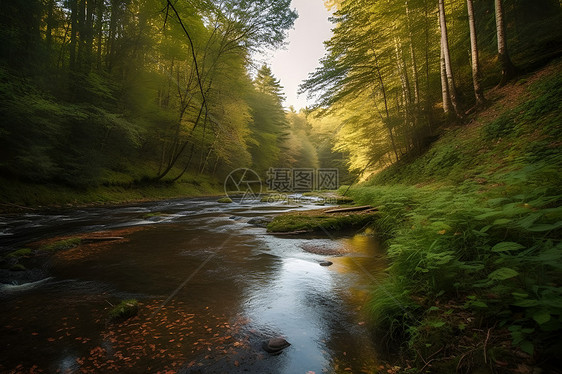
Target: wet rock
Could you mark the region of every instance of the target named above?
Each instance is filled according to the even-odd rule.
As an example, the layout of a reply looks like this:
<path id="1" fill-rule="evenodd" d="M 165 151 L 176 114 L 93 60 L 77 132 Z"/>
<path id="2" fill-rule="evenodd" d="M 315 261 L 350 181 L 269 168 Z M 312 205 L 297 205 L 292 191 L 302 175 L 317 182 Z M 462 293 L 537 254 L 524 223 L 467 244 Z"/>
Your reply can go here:
<path id="1" fill-rule="evenodd" d="M 256 217 L 249 220 L 248 223 L 249 224 L 259 227 L 261 227 L 265 228 L 273 219 L 272 217 Z"/>
<path id="2" fill-rule="evenodd" d="M 322 266 L 330 266 L 334 263 L 330 261 L 323 261 L 319 263 L 321 267 Z"/>
<path id="3" fill-rule="evenodd" d="M 285 339 L 279 337 L 277 338 L 272 338 L 263 342 L 262 347 L 266 352 L 274 354 L 280 353 L 282 350 L 290 346 L 291 344 L 286 341 Z"/>
<path id="4" fill-rule="evenodd" d="M 315 240 L 313 241 L 306 242 L 300 245 L 300 248 L 307 252 L 327 256 L 340 256 L 350 252 L 350 249 L 344 245 L 338 242 L 334 241 L 321 241 Z"/>

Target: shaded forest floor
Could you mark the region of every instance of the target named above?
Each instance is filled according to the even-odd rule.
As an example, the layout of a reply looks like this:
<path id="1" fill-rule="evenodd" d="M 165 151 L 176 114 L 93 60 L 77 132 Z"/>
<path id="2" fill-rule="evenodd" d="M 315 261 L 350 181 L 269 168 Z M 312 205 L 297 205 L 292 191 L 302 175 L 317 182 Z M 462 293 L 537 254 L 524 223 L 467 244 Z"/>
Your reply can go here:
<path id="1" fill-rule="evenodd" d="M 90 206 L 106 204 L 116 204 L 177 198 L 215 195 L 219 195 L 222 187 L 218 182 L 207 176 L 185 176 L 182 181 L 174 183 L 126 185 L 96 186 L 80 188 L 75 188 L 62 185 L 48 184 L 37 184 L 8 180 L 0 178 L 0 213 L 24 212 L 49 208 L 64 208 L 80 206 Z"/>
<path id="2" fill-rule="evenodd" d="M 386 280 L 375 287 L 368 305 L 377 341 L 381 341 L 383 349 L 400 355 L 400 360 L 390 360 L 389 372 L 484 373 L 512 372 L 523 373 L 560 372 L 559 353 L 562 349 L 562 247 L 561 242 L 562 215 L 560 182 L 562 178 L 562 60 L 557 60 L 538 72 L 505 86 L 488 91 L 489 106 L 471 117 L 468 124 L 452 126 L 420 157 L 402 161 L 373 176 L 370 180 L 351 189 L 349 194 L 358 204 L 370 204 L 379 208 L 379 217 L 375 222 L 378 232 L 386 242 L 390 263 Z"/>

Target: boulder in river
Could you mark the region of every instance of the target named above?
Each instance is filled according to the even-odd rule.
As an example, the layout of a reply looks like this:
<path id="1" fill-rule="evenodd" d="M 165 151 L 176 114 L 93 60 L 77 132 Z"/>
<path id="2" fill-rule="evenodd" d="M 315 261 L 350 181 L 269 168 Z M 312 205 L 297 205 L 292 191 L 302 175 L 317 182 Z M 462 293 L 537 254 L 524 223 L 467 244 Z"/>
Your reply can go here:
<path id="1" fill-rule="evenodd" d="M 280 353 L 281 351 L 291 345 L 291 344 L 286 341 L 285 339 L 278 337 L 276 338 L 272 338 L 263 342 L 262 347 L 266 352 L 274 354 Z"/>
<path id="2" fill-rule="evenodd" d="M 251 218 L 247 223 L 255 226 L 264 228 L 274 219 L 271 217 L 253 217 L 255 218 Z"/>
<path id="3" fill-rule="evenodd" d="M 333 262 L 325 260 L 326 261 L 322 261 L 318 264 L 320 264 L 320 266 L 330 266 L 334 263 Z"/>

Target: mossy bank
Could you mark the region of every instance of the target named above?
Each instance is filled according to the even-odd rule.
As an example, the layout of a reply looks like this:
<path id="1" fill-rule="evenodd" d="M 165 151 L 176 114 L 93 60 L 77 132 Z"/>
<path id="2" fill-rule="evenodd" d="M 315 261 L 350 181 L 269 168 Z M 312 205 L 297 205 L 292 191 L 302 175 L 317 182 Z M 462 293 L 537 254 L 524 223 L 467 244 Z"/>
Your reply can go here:
<path id="1" fill-rule="evenodd" d="M 562 322 L 562 216 L 560 182 L 562 178 L 562 65 L 559 61 L 525 80 L 487 93 L 495 103 L 473 118 L 470 123 L 451 128 L 421 157 L 403 161 L 379 173 L 366 182 L 350 189 L 349 193 L 358 203 L 378 206 L 380 213 L 374 224 L 386 244 L 390 263 L 385 281 L 374 286 L 368 306 L 377 340 L 395 354 L 399 353 L 403 360 L 395 360 L 399 370 L 448 373 L 455 372 L 547 372 L 560 366 Z"/>
<path id="2" fill-rule="evenodd" d="M 75 187 L 53 184 L 40 184 L 4 179 L 0 179 L 0 212 L 28 211 L 36 209 L 69 207 L 89 205 L 115 204 L 188 197 L 219 195 L 222 185 L 212 178 L 203 176 L 187 177 L 183 180 L 173 183 L 158 183 L 144 184 L 140 183 L 120 184 L 104 184 L 89 186 Z"/>

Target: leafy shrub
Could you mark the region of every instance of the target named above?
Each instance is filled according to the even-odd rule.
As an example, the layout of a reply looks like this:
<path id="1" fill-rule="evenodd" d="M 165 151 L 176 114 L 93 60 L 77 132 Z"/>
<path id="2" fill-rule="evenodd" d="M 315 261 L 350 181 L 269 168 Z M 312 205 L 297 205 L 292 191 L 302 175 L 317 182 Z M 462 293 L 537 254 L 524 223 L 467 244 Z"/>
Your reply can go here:
<path id="1" fill-rule="evenodd" d="M 128 299 L 122 301 L 111 310 L 109 314 L 110 319 L 114 322 L 120 322 L 135 316 L 138 314 L 139 308 L 138 301 L 134 299 Z"/>

